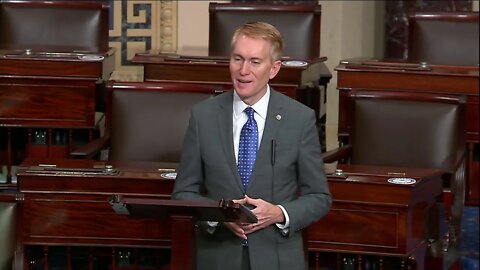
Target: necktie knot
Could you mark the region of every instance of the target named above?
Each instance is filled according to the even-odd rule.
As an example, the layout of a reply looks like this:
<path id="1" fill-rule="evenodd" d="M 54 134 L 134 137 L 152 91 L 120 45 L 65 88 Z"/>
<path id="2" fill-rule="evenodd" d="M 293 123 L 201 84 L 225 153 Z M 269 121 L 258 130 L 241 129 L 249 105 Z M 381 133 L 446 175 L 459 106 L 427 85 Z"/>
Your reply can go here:
<path id="1" fill-rule="evenodd" d="M 253 108 L 251 107 L 246 107 L 248 108 L 244 108 L 246 109 L 244 110 L 247 115 L 249 120 L 253 120 L 254 118 L 254 112 L 255 112 Z"/>
<path id="2" fill-rule="evenodd" d="M 254 112 L 255 112 L 253 108 L 252 107 L 248 107 L 243 111 L 247 114 L 248 118 L 248 119 L 245 125 L 245 128 L 251 129 L 255 128 L 256 130 L 256 122 L 254 118 Z"/>

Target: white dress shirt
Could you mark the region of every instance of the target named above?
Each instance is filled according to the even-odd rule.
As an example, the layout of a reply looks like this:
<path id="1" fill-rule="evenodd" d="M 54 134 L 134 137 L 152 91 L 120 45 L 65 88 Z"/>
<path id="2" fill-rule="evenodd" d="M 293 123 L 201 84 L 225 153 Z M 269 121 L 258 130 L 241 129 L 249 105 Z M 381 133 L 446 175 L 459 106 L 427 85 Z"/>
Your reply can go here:
<path id="1" fill-rule="evenodd" d="M 240 136 L 241 130 L 244 125 L 247 121 L 248 117 L 246 113 L 244 113 L 245 108 L 250 106 L 243 102 L 234 90 L 233 105 L 233 138 L 235 154 L 237 162 L 238 164 L 238 153 Z M 267 91 L 263 97 L 256 103 L 251 106 L 255 111 L 254 116 L 258 129 L 258 147 L 260 147 L 262 137 L 265 125 L 266 118 L 268 109 L 268 105 L 270 96 L 270 87 L 271 86 L 267 85 Z M 285 217 L 285 224 L 276 223 L 277 227 L 284 233 L 288 233 L 289 221 L 289 217 L 286 211 L 282 205 L 278 205 L 282 211 Z"/>

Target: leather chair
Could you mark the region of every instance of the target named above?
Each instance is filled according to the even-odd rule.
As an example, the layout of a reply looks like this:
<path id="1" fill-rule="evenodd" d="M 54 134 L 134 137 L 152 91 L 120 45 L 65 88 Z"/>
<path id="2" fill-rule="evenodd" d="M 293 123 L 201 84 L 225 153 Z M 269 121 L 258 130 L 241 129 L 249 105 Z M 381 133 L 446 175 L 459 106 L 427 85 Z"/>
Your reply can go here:
<path id="1" fill-rule="evenodd" d="M 458 249 L 460 241 L 461 224 L 465 194 L 465 138 L 464 134 L 465 122 L 465 99 L 443 95 L 424 93 L 377 91 L 351 91 L 348 95 L 349 112 L 347 114 L 348 132 L 342 136 L 347 136 L 346 143 L 338 148 L 324 153 L 324 163 L 338 162 L 367 165 L 403 167 L 434 168 L 443 170 L 444 195 L 439 202 L 430 212 L 430 219 L 427 229 L 426 239 L 431 243 L 430 256 L 438 258 L 442 265 L 435 269 L 450 269 L 451 265 L 458 263 Z"/>
<path id="2" fill-rule="evenodd" d="M 0 193 L 0 260 L 0 270 L 12 269 L 14 264 L 15 247 L 15 241 L 17 224 L 16 224 L 18 208 L 19 208 L 16 201 L 16 195 L 12 193 L 8 194 L 4 193 Z"/>
<path id="3" fill-rule="evenodd" d="M 236 28 L 245 23 L 253 21 L 263 21 L 273 24 L 282 34 L 285 42 L 284 55 L 293 59 L 308 60 L 320 57 L 320 41 L 321 9 L 320 5 L 273 4 L 247 3 L 219 3 L 211 2 L 209 6 L 209 56 L 229 56 L 231 49 L 231 38 Z"/>
<path id="4" fill-rule="evenodd" d="M 80 53 L 91 52 L 108 52 L 108 5 L 99 1 L 34 1 L 30 0 L 24 1 L 2 0 L 0 3 L 0 28 L 2 32 L 0 36 L 0 49 L 7 50 L 25 50 L 45 52 L 76 52 Z"/>
<path id="5" fill-rule="evenodd" d="M 192 106 L 221 92 L 230 87 L 229 85 L 224 85 L 194 82 L 178 82 L 174 81 L 158 82 L 112 82 L 107 83 L 107 107 L 105 129 L 104 135 L 98 139 L 75 150 L 70 155 L 75 158 L 99 158 L 103 160 L 138 161 L 179 162 L 183 143 L 183 139 L 188 123 Z M 102 150 L 107 154 L 102 157 L 98 156 Z"/>
<path id="6" fill-rule="evenodd" d="M 425 62 L 429 64 L 460 65 L 479 66 L 479 12 L 420 12 L 409 15 L 408 50 L 408 60 L 415 62 Z"/>

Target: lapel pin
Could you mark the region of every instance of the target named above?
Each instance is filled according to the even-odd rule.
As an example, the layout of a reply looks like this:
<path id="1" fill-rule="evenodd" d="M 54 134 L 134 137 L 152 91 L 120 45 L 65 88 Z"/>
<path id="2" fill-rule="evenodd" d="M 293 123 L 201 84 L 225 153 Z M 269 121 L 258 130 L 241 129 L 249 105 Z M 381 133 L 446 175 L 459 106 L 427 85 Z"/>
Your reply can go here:
<path id="1" fill-rule="evenodd" d="M 279 114 L 277 114 L 276 117 L 277 120 L 281 120 L 282 116 Z"/>

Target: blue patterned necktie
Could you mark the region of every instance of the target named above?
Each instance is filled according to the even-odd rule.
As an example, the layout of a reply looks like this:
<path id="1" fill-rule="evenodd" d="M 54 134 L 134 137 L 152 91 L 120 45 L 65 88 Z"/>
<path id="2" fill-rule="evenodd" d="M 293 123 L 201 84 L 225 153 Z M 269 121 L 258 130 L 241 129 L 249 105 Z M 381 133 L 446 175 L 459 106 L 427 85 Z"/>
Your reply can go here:
<path id="1" fill-rule="evenodd" d="M 255 163 L 258 146 L 258 129 L 257 124 L 254 118 L 254 111 L 252 107 L 247 107 L 244 111 L 248 114 L 248 119 L 241 131 L 239 143 L 238 158 L 238 172 L 239 172 L 244 190 L 246 190 L 249 183 L 250 177 L 252 173 L 253 167 Z"/>

